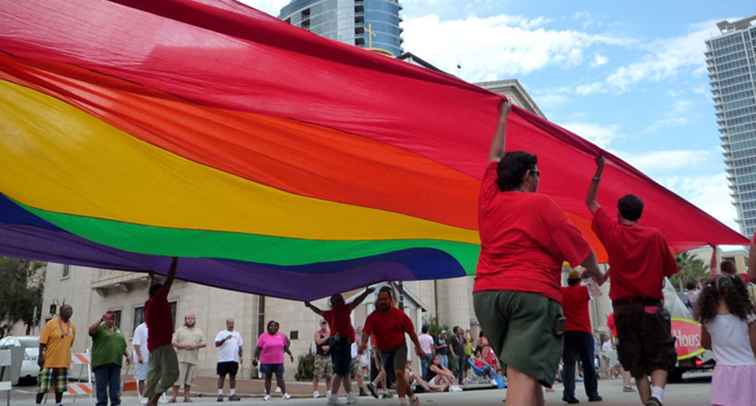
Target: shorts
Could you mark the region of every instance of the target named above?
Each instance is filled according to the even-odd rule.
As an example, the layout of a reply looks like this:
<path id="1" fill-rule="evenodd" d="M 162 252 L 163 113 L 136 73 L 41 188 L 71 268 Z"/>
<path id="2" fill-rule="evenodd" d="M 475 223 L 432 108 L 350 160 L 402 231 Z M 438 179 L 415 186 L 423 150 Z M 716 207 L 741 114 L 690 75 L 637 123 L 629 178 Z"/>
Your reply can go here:
<path id="1" fill-rule="evenodd" d="M 633 303 L 629 304 L 617 304 L 613 305 L 619 340 L 617 350 L 619 360 L 624 369 L 630 372 L 635 379 L 649 374 L 655 370 L 668 370 L 675 366 L 677 361 L 677 355 L 675 349 L 675 339 L 671 332 L 671 318 L 669 312 L 660 305 L 645 305 L 641 303 Z"/>
<path id="2" fill-rule="evenodd" d="M 363 365 L 362 361 L 360 357 L 356 357 L 351 360 L 350 367 L 350 375 L 353 377 L 359 376 L 360 374 L 364 374 L 364 370 L 367 369 L 367 366 Z"/>
<path id="3" fill-rule="evenodd" d="M 474 293 L 474 304 L 475 312 L 484 333 L 496 354 L 502 362 L 502 368 L 509 366 L 535 379 L 544 386 L 551 387 L 555 380 L 561 356 L 563 325 L 564 320 L 560 304 L 540 294 L 527 292 L 505 291 L 485 291 Z"/>
<path id="4" fill-rule="evenodd" d="M 47 393 L 51 387 L 55 393 L 63 393 L 67 391 L 68 369 L 64 368 L 44 368 L 39 371 L 38 380 L 39 388 L 38 393 Z"/>
<path id="5" fill-rule="evenodd" d="M 135 379 L 139 381 L 145 381 L 147 378 L 149 371 L 149 365 L 148 361 L 143 363 L 137 363 L 135 364 L 134 375 Z"/>
<path id="6" fill-rule="evenodd" d="M 261 364 L 260 371 L 265 377 L 269 377 L 275 374 L 277 379 L 283 380 L 284 372 L 284 364 Z"/>
<path id="7" fill-rule="evenodd" d="M 345 377 L 349 376 L 351 368 L 350 369 L 351 359 L 351 344 L 346 340 L 340 340 L 333 343 L 330 349 L 331 358 L 334 374 L 338 376 Z"/>
<path id="8" fill-rule="evenodd" d="M 381 351 L 380 359 L 383 367 L 386 372 L 386 381 L 388 386 L 390 387 L 392 383 L 396 381 L 396 371 L 402 371 L 406 369 L 407 359 L 407 348 L 406 343 L 404 343 L 392 351 Z"/>
<path id="9" fill-rule="evenodd" d="M 333 371 L 332 360 L 330 355 L 315 355 L 314 362 L 313 373 L 314 377 L 323 378 L 328 378 L 332 375 Z"/>
<path id="10" fill-rule="evenodd" d="M 239 363 L 234 361 L 228 361 L 224 362 L 217 362 L 216 372 L 218 376 L 231 375 L 229 376 L 234 377 L 238 374 Z"/>
<path id="11" fill-rule="evenodd" d="M 193 364 L 185 362 L 179 362 L 179 376 L 178 381 L 174 384 L 177 386 L 189 387 L 191 386 L 196 366 Z"/>

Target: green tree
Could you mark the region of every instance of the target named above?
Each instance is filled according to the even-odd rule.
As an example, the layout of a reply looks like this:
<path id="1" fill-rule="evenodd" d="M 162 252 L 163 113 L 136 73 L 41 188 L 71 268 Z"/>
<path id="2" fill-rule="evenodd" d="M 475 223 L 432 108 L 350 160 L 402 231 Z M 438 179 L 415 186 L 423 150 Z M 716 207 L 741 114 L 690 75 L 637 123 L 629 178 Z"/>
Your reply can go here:
<path id="1" fill-rule="evenodd" d="M 5 257 L 0 257 L 0 337 L 4 336 L 16 322 L 23 321 L 27 326 L 27 335 L 33 323 L 37 321 L 41 315 L 43 287 L 43 273 L 40 269 L 45 264 L 38 262 Z"/>
<path id="2" fill-rule="evenodd" d="M 676 288 L 682 291 L 686 283 L 691 281 L 696 282 L 701 280 L 707 277 L 709 272 L 709 266 L 701 259 L 686 252 L 677 255 L 676 260 L 679 272 L 671 278 L 671 281 Z"/>

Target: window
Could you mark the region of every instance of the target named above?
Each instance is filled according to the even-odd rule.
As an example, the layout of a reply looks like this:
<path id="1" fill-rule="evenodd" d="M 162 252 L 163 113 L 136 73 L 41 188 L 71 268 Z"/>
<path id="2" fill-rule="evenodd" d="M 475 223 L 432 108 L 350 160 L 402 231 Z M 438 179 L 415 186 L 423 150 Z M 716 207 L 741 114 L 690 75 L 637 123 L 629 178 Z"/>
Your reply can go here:
<path id="1" fill-rule="evenodd" d="M 63 267 L 61 275 L 61 279 L 68 279 L 70 276 L 70 265 L 65 264 Z"/>
<path id="2" fill-rule="evenodd" d="M 144 322 L 144 308 L 143 306 L 139 306 L 134 309 L 134 313 L 132 333 L 136 328 L 138 326 Z"/>
<path id="3" fill-rule="evenodd" d="M 292 330 L 290 333 L 290 340 L 298 340 L 299 336 L 299 334 L 298 330 Z"/>
<path id="4" fill-rule="evenodd" d="M 114 324 L 116 328 L 120 329 L 121 327 L 122 315 L 122 311 L 120 310 L 114 310 L 112 312 L 114 319 Z"/>

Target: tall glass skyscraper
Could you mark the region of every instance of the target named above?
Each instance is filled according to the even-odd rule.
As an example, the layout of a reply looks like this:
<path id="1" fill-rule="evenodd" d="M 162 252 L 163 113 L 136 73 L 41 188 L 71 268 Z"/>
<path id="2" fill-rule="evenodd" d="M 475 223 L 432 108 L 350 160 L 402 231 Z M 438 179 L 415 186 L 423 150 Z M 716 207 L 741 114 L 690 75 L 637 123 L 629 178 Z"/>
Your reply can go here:
<path id="1" fill-rule="evenodd" d="M 397 56 L 402 53 L 402 44 L 399 12 L 401 8 L 398 0 L 294 0 L 281 9 L 279 17 L 289 23 L 327 37 L 357 46 L 383 50 Z"/>
<path id="2" fill-rule="evenodd" d="M 756 23 L 756 16 L 732 22 L 724 21 L 717 24 L 721 35 L 706 41 L 706 59 L 727 172 L 728 178 L 738 215 L 738 220 L 742 232 L 748 236 L 752 235 L 756 226 Z"/>

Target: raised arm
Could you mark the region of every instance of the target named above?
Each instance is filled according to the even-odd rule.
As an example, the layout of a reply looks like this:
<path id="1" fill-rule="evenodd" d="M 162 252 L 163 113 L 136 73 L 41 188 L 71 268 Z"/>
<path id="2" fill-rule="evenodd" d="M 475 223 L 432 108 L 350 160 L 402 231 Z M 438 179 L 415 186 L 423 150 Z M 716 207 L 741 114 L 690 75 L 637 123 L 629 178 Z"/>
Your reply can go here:
<path id="1" fill-rule="evenodd" d="M 587 194 L 586 201 L 587 206 L 591 213 L 595 213 L 600 207 L 596 199 L 600 182 L 603 172 L 605 162 L 603 156 L 598 156 L 595 161 L 596 161 L 596 170 L 593 177 Z"/>
<path id="2" fill-rule="evenodd" d="M 313 305 L 308 301 L 305 301 L 305 306 L 312 310 L 315 313 L 321 316 L 323 316 L 324 312 L 320 309 Z"/>
<path id="3" fill-rule="evenodd" d="M 351 302 L 350 301 L 349 308 L 351 310 L 353 310 L 358 306 L 373 292 L 374 292 L 374 288 L 370 287 L 369 287 L 365 289 L 365 291 Z"/>
<path id="4" fill-rule="evenodd" d="M 585 269 L 584 275 L 593 278 L 593 279 L 599 287 L 606 281 L 605 276 L 600 270 L 594 253 L 592 251 L 590 254 L 581 264 Z"/>
<path id="5" fill-rule="evenodd" d="M 94 337 L 96 333 L 98 328 L 101 324 L 103 322 L 103 318 L 101 316 L 101 319 L 100 319 L 89 327 L 88 332 L 90 336 Z"/>
<path id="6" fill-rule="evenodd" d="M 177 257 L 173 257 L 171 263 L 168 275 L 166 280 L 165 281 L 164 286 L 168 292 L 171 288 L 172 284 L 174 281 L 177 269 L 178 259 Z"/>
<path id="7" fill-rule="evenodd" d="M 752 283 L 756 283 L 756 233 L 755 233 L 751 243 L 749 258 L 749 268 L 748 270 L 749 278 Z"/>
<path id="8" fill-rule="evenodd" d="M 511 109 L 511 102 L 505 98 L 500 105 L 500 115 L 496 130 L 490 148 L 489 159 L 492 161 L 497 161 L 501 159 L 505 153 L 506 131 L 506 122 L 508 114 Z"/>

